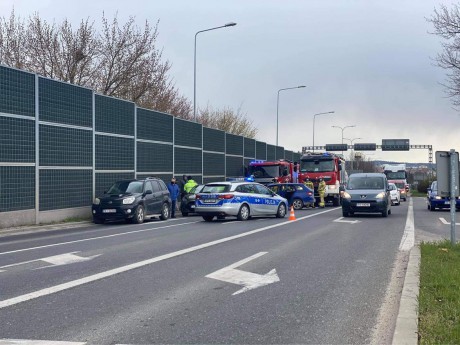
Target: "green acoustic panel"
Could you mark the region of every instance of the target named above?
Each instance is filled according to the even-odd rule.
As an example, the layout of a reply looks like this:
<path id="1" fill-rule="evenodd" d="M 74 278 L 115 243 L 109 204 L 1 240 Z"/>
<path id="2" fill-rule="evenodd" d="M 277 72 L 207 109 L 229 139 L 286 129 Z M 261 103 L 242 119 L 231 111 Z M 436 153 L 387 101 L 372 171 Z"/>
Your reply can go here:
<path id="1" fill-rule="evenodd" d="M 284 159 L 284 147 L 282 147 L 276 146 L 276 151 L 275 156 L 277 160 L 280 159 Z"/>
<path id="2" fill-rule="evenodd" d="M 59 127 L 46 125 L 40 125 L 39 145 L 40 151 L 40 166 L 65 166 L 88 167 L 92 167 L 92 131 L 80 129 Z"/>
<path id="3" fill-rule="evenodd" d="M 219 177 L 204 177 L 203 182 L 205 184 L 215 182 L 220 182 L 225 181 L 225 177 L 223 176 Z"/>
<path id="4" fill-rule="evenodd" d="M 267 160 L 276 160 L 276 147 L 275 145 L 271 145 L 267 144 Z"/>
<path id="5" fill-rule="evenodd" d="M 101 135 L 96 135 L 96 170 L 134 170 L 134 139 Z"/>
<path id="6" fill-rule="evenodd" d="M 164 181 L 166 185 L 168 184 L 173 176 L 172 174 L 138 174 L 137 177 L 137 179 L 143 179 L 149 177 L 155 177 L 160 179 Z"/>
<path id="7" fill-rule="evenodd" d="M 251 158 L 255 158 L 256 154 L 256 141 L 253 139 L 248 138 L 244 138 L 244 156 L 247 157 Z"/>
<path id="8" fill-rule="evenodd" d="M 35 75 L 6 67 L 0 66 L 0 113 L 4 113 L 28 116 L 35 117 Z"/>
<path id="9" fill-rule="evenodd" d="M 137 142 L 137 172 L 152 172 L 156 171 L 163 172 L 173 171 L 173 163 L 172 159 L 173 155 L 173 145 L 151 143 L 141 142 Z"/>
<path id="10" fill-rule="evenodd" d="M 184 120 L 174 118 L 174 131 L 175 145 L 194 147 L 198 148 L 202 148 L 202 128 L 201 124 Z"/>
<path id="11" fill-rule="evenodd" d="M 175 147 L 175 174 L 181 175 L 182 174 L 201 174 L 202 170 L 202 150 L 197 150 L 181 148 Z"/>
<path id="12" fill-rule="evenodd" d="M 101 132 L 134 136 L 134 116 L 135 108 L 134 103 L 129 102 L 101 95 L 95 95 L 95 115 L 96 131 Z"/>
<path id="13" fill-rule="evenodd" d="M 293 153 L 293 161 L 300 162 L 301 154 L 299 153 Z"/>
<path id="14" fill-rule="evenodd" d="M 35 167 L 0 166 L 0 213 L 3 212 L 31 209 L 35 209 Z"/>
<path id="15" fill-rule="evenodd" d="M 229 177 L 242 177 L 244 174 L 244 162 L 242 157 L 237 157 L 227 156 L 226 159 L 226 176 Z"/>
<path id="16" fill-rule="evenodd" d="M 249 163 L 254 160 L 253 159 L 249 159 L 245 158 L 244 161 L 244 165 L 243 172 L 245 177 L 249 175 L 248 171 Z"/>
<path id="17" fill-rule="evenodd" d="M 52 210 L 87 206 L 91 206 L 92 202 L 92 170 L 52 170 L 40 170 L 40 195 L 39 199 L 40 205 L 40 211 Z"/>
<path id="18" fill-rule="evenodd" d="M 39 117 L 41 121 L 55 122 L 57 123 L 88 127 L 92 127 L 92 90 L 65 83 L 43 78 L 39 78 Z"/>
<path id="19" fill-rule="evenodd" d="M 289 160 L 294 162 L 293 157 L 293 152 L 289 150 L 284 150 L 284 159 Z"/>
<path id="20" fill-rule="evenodd" d="M 0 162 L 35 162 L 35 121 L 31 120 L 13 118 L 0 116 Z"/>
<path id="21" fill-rule="evenodd" d="M 220 130 L 212 129 L 204 127 L 203 130 L 203 150 L 208 151 L 225 152 L 225 132 Z"/>
<path id="22" fill-rule="evenodd" d="M 203 153 L 203 175 L 206 176 L 224 176 L 225 174 L 225 155 L 223 154 L 207 153 Z"/>
<path id="23" fill-rule="evenodd" d="M 256 159 L 259 160 L 266 160 L 267 158 L 267 144 L 264 142 L 262 142 L 256 141 Z"/>
<path id="24" fill-rule="evenodd" d="M 134 173 L 96 173 L 95 176 L 96 176 L 95 180 L 96 184 L 95 191 L 96 196 L 100 196 L 105 192 L 103 191 L 108 191 L 108 190 L 113 183 L 120 180 L 134 179 Z"/>
<path id="25" fill-rule="evenodd" d="M 137 139 L 152 140 L 152 141 L 173 142 L 173 125 L 174 117 L 170 115 L 157 112 L 150 110 L 139 108 L 137 108 Z"/>
<path id="26" fill-rule="evenodd" d="M 235 155 L 239 155 L 243 156 L 243 137 L 241 136 L 231 134 L 227 133 L 226 136 L 226 153 L 229 154 Z"/>

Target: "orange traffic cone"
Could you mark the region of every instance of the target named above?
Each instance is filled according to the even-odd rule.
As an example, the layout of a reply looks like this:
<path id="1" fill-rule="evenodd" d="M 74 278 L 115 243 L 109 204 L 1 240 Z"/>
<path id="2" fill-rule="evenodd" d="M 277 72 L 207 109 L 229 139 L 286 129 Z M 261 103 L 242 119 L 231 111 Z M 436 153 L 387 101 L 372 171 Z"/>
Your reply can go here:
<path id="1" fill-rule="evenodd" d="M 293 206 L 291 206 L 290 214 L 289 219 L 289 221 L 296 220 L 296 219 Z"/>

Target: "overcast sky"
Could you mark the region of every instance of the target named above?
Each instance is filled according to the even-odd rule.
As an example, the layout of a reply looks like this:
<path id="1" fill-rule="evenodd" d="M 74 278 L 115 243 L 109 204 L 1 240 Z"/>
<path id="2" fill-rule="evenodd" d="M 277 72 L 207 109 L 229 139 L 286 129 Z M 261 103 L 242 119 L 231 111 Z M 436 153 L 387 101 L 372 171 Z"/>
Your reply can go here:
<path id="1" fill-rule="evenodd" d="M 1 14 L 8 17 L 13 7 L 18 15 L 25 17 L 37 11 L 43 19 L 61 21 L 65 16 L 75 25 L 83 18 L 89 17 L 99 21 L 103 11 L 109 17 L 118 11 L 120 22 L 133 15 L 140 26 L 147 20 L 153 23 L 159 20 L 159 43 L 163 50 L 163 56 L 172 63 L 171 76 L 182 93 L 193 101 L 193 69 L 194 35 L 198 31 L 236 21 L 237 26 L 201 33 L 197 39 L 197 104 L 203 106 L 242 108 L 259 130 L 257 139 L 276 144 L 277 93 L 279 89 L 303 85 L 307 88 L 281 91 L 279 105 L 279 144 L 290 150 L 298 151 L 304 146 L 312 145 L 313 114 L 335 110 L 335 114 L 316 117 L 315 144 L 341 143 L 342 131 L 330 126 L 357 126 L 343 130 L 345 138 L 364 138 L 355 141 L 381 144 L 382 139 L 409 138 L 411 144 L 432 145 L 434 150 L 460 149 L 459 131 L 460 123 L 459 113 L 453 109 L 440 84 L 445 81 L 445 71 L 433 65 L 433 59 L 441 50 L 440 38 L 431 34 L 433 27 L 426 20 L 441 3 L 451 7 L 452 1 L 410 0 L 150 0 L 143 1 L 95 0 L 64 1 L 49 0 L 0 0 Z M 369 158 L 396 160 L 410 162 L 428 162 L 428 150 L 413 150 L 408 152 L 369 152 Z"/>

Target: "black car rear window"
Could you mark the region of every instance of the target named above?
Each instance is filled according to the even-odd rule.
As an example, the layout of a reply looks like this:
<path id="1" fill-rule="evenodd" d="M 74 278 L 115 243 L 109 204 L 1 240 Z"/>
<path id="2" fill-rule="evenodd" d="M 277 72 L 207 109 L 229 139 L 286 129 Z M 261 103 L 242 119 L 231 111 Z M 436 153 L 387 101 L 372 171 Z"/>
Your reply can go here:
<path id="1" fill-rule="evenodd" d="M 224 193 L 230 191 L 230 188 L 231 186 L 227 184 L 221 184 L 223 185 L 217 184 L 214 184 L 210 185 L 205 185 L 202 190 L 201 193 Z"/>

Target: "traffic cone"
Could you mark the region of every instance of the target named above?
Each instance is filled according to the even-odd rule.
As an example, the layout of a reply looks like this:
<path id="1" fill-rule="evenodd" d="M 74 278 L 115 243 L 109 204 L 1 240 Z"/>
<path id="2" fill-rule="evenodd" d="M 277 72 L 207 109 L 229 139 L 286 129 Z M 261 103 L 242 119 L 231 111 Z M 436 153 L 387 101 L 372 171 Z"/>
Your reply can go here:
<path id="1" fill-rule="evenodd" d="M 291 206 L 290 214 L 289 218 L 289 222 L 290 221 L 296 220 L 296 219 L 293 206 Z"/>

